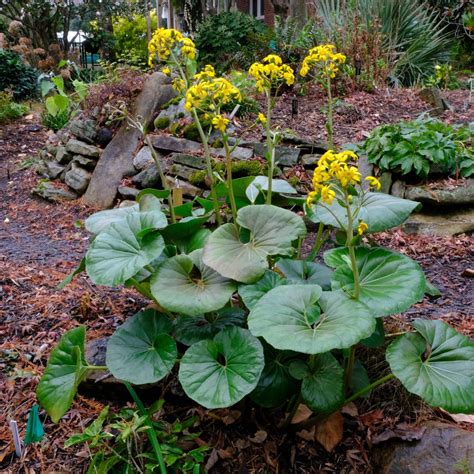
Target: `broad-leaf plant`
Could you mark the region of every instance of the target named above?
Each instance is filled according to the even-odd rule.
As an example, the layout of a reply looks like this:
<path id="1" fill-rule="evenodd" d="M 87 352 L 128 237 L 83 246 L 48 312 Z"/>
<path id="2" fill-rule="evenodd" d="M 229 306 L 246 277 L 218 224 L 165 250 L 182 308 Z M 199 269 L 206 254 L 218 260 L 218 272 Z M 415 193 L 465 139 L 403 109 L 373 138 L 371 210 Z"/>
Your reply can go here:
<path id="1" fill-rule="evenodd" d="M 431 287 L 419 265 L 409 257 L 376 245 L 369 235 L 395 227 L 404 222 L 419 203 L 382 194 L 376 177 L 367 177 L 367 190 L 357 166 L 356 153 L 329 151 L 321 157 L 313 174 L 313 188 L 303 205 L 288 190 L 288 186 L 269 176 L 225 180 L 217 185 L 210 201 L 201 198 L 174 208 L 174 223 L 167 202 L 168 191 L 144 190 L 138 196 L 136 206 L 98 212 L 89 217 L 84 224 L 94 237 L 80 267 L 96 285 L 133 287 L 150 300 L 150 305 L 120 326 L 108 341 L 105 367 L 90 366 L 84 358 L 85 327 L 78 327 L 65 334 L 53 351 L 37 391 L 39 400 L 55 423 L 68 411 L 79 385 L 89 371 L 103 369 L 130 385 L 152 384 L 176 375 L 188 397 L 208 409 L 230 407 L 246 397 L 266 408 L 305 404 L 319 416 L 326 416 L 396 376 L 405 388 L 430 404 L 453 413 L 474 413 L 474 343 L 440 320 L 416 319 L 411 330 L 389 341 L 385 356 L 392 373 L 370 381 L 356 353 L 362 348 L 384 348 L 383 318 L 404 311 L 419 301 Z M 320 224 L 313 250 L 304 259 L 301 250 L 309 222 Z M 330 231 L 337 236 L 334 248 L 317 255 Z M 215 120 L 217 130 L 223 124 Z"/>

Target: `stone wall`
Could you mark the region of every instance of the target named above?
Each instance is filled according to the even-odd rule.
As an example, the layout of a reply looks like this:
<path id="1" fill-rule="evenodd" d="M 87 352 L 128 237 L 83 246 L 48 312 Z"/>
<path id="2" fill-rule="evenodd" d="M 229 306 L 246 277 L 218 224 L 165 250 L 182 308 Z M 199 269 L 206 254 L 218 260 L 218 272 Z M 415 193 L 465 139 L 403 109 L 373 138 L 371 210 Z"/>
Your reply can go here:
<path id="1" fill-rule="evenodd" d="M 41 177 L 62 182 L 68 186 L 55 187 L 53 183 L 42 181 L 34 192 L 48 199 L 75 199 L 86 193 L 92 174 L 103 151 L 97 142 L 96 123 L 91 119 L 83 119 L 77 118 L 65 130 L 50 137 L 45 149 L 40 152 L 41 164 L 38 171 Z M 204 157 L 202 143 L 159 132 L 150 136 L 151 142 L 160 160 L 171 186 L 181 188 L 185 198 L 191 199 L 197 196 L 207 195 L 206 162 Z M 277 175 L 288 179 L 304 194 L 307 190 L 305 184 L 309 182 L 309 175 L 305 171 L 310 172 L 325 149 L 323 145 L 288 136 L 283 138 L 282 144 L 276 147 Z M 131 200 L 141 189 L 152 187 L 163 188 L 150 148 L 142 144 L 129 158 L 132 167 L 121 185 L 117 187 L 117 200 Z M 232 151 L 234 177 L 240 177 L 266 174 L 265 143 L 250 141 L 242 141 Z M 214 171 L 223 173 L 225 153 L 224 148 L 210 147 Z M 231 144 L 235 145 L 237 140 L 231 139 Z"/>

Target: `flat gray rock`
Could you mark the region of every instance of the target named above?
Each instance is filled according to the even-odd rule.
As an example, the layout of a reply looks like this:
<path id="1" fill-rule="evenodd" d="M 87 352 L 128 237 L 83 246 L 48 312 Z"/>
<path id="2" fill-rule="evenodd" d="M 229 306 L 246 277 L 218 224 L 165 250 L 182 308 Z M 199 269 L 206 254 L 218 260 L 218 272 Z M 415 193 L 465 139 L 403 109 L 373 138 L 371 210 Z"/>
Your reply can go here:
<path id="1" fill-rule="evenodd" d="M 303 166 L 308 168 L 312 168 L 316 167 L 318 162 L 322 155 L 320 154 L 304 154 L 301 158 L 301 162 Z"/>
<path id="2" fill-rule="evenodd" d="M 457 210 L 446 210 L 430 213 L 415 213 L 411 215 L 407 221 L 403 224 L 403 228 L 407 233 L 414 234 L 441 236 L 451 236 L 474 231 L 474 207 L 464 208 Z"/>
<path id="3" fill-rule="evenodd" d="M 191 175 L 197 171 L 195 168 L 191 168 L 177 163 L 174 163 L 170 165 L 170 166 L 167 170 L 166 174 L 171 177 L 178 177 L 184 179 L 188 181 Z"/>
<path id="4" fill-rule="evenodd" d="M 97 160 L 80 155 L 75 155 L 73 158 L 71 163 L 79 165 L 86 168 L 93 168 L 97 165 Z"/>
<path id="5" fill-rule="evenodd" d="M 444 206 L 474 205 L 474 179 L 467 179 L 462 181 L 459 185 L 447 187 L 440 189 L 427 186 L 407 186 L 404 193 L 405 198 L 420 202 L 433 207 Z"/>
<path id="6" fill-rule="evenodd" d="M 96 128 L 96 122 L 91 119 L 73 119 L 68 125 L 69 131 L 79 139 L 89 144 L 94 144 L 97 135 Z"/>
<path id="7" fill-rule="evenodd" d="M 161 151 L 170 152 L 189 153 L 202 152 L 202 146 L 200 143 L 190 140 L 167 135 L 155 135 L 150 137 L 151 142 L 153 147 Z"/>
<path id="8" fill-rule="evenodd" d="M 139 190 L 135 188 L 127 186 L 119 186 L 118 188 L 118 192 L 123 199 L 132 200 L 134 200 L 139 193 Z"/>
<path id="9" fill-rule="evenodd" d="M 45 181 L 39 183 L 36 188 L 33 189 L 32 193 L 41 197 L 47 200 L 55 202 L 75 200 L 79 197 L 75 192 L 56 186 L 53 182 Z"/>
<path id="10" fill-rule="evenodd" d="M 89 184 L 91 177 L 91 173 L 88 171 L 74 164 L 71 169 L 65 175 L 65 181 L 68 186 L 78 193 L 83 193 L 87 188 Z"/>
<path id="11" fill-rule="evenodd" d="M 231 153 L 231 156 L 233 159 L 246 161 L 252 159 L 253 155 L 253 150 L 250 148 L 236 146 Z M 226 153 L 224 148 L 211 148 L 210 151 L 211 155 L 222 157 L 226 157 Z"/>
<path id="12" fill-rule="evenodd" d="M 154 164 L 154 160 L 149 147 L 145 146 L 140 149 L 133 160 L 133 164 L 136 169 L 140 171 Z"/>
<path id="13" fill-rule="evenodd" d="M 373 452 L 374 472 L 381 474 L 453 474 L 474 472 L 474 432 L 467 431 L 453 425 L 437 422 L 428 422 L 423 426 L 426 428 L 420 440 L 411 442 L 405 441 L 388 441 L 376 447 Z"/>
<path id="14" fill-rule="evenodd" d="M 276 164 L 291 167 L 296 165 L 302 152 L 302 148 L 295 148 L 280 146 L 275 147 L 275 158 Z M 266 143 L 254 142 L 252 143 L 246 144 L 246 147 L 250 146 L 254 151 L 256 155 L 261 157 L 265 157 L 266 149 Z"/>
<path id="15" fill-rule="evenodd" d="M 145 188 L 149 188 L 157 186 L 160 182 L 160 177 L 156 166 L 150 166 L 134 176 L 132 179 L 132 183 L 140 188 L 144 189 Z"/>
<path id="16" fill-rule="evenodd" d="M 73 156 L 71 153 L 67 152 L 66 147 L 64 146 L 59 146 L 57 150 L 55 157 L 56 157 L 56 161 L 61 164 L 66 164 L 70 162 L 72 160 Z"/>
<path id="17" fill-rule="evenodd" d="M 169 156 L 173 163 L 178 163 L 184 165 L 201 170 L 202 169 L 206 169 L 206 160 L 204 157 L 180 153 L 175 153 Z"/>
<path id="18" fill-rule="evenodd" d="M 53 160 L 51 161 L 47 161 L 45 164 L 45 173 L 49 179 L 55 179 L 59 177 L 66 167 Z"/>
<path id="19" fill-rule="evenodd" d="M 93 158 L 98 158 L 101 154 L 101 149 L 99 148 L 76 139 L 70 139 L 66 145 L 66 151 L 74 155 L 81 155 Z"/>

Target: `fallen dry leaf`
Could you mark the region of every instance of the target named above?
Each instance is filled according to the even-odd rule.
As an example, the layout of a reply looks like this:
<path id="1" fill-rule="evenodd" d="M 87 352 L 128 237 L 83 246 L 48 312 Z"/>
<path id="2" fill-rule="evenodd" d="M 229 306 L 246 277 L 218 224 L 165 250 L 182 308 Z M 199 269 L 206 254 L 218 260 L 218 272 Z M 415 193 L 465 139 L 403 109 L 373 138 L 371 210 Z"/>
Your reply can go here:
<path id="1" fill-rule="evenodd" d="M 291 424 L 297 424 L 307 420 L 313 413 L 306 405 L 302 404 L 300 404 L 297 409 L 296 412 L 291 421 Z"/>
<path id="2" fill-rule="evenodd" d="M 350 416 L 354 417 L 358 416 L 359 413 L 356 405 L 352 402 L 350 402 L 342 407 L 341 412 L 344 414 L 350 415 Z"/>
<path id="3" fill-rule="evenodd" d="M 474 415 L 472 414 L 453 414 L 446 412 L 452 420 L 458 423 L 474 423 Z"/>
<path id="4" fill-rule="evenodd" d="M 206 463 L 205 467 L 205 471 L 206 473 L 210 471 L 219 460 L 219 458 L 218 451 L 215 449 L 213 449 Z"/>
<path id="5" fill-rule="evenodd" d="M 315 428 L 315 439 L 325 448 L 327 452 L 331 452 L 342 439 L 343 435 L 343 417 L 341 412 L 334 413 L 317 424 Z"/>
<path id="6" fill-rule="evenodd" d="M 250 446 L 250 442 L 247 440 L 242 439 L 238 439 L 235 443 L 235 447 L 236 445 L 237 449 L 242 450 L 249 447 Z"/>
<path id="7" fill-rule="evenodd" d="M 367 427 L 369 427 L 383 420 L 384 416 L 383 411 L 378 409 L 372 411 L 365 414 L 359 416 L 359 418 L 363 424 Z"/>
<path id="8" fill-rule="evenodd" d="M 254 436 L 249 438 L 250 441 L 256 444 L 260 444 L 264 442 L 267 438 L 268 434 L 267 432 L 263 430 L 260 430 L 256 432 Z"/>

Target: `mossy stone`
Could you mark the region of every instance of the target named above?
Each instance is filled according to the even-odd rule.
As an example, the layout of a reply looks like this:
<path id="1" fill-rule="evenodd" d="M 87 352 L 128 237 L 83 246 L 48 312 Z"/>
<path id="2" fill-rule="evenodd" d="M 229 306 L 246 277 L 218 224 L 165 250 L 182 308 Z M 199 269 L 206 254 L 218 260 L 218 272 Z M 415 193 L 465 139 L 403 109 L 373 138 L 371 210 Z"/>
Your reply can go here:
<path id="1" fill-rule="evenodd" d="M 183 137 L 189 140 L 198 141 L 200 141 L 200 137 L 198 129 L 196 124 L 194 122 L 185 126 L 182 130 Z"/>
<path id="2" fill-rule="evenodd" d="M 169 117 L 157 117 L 154 122 L 154 126 L 156 130 L 162 130 L 168 128 L 170 125 L 170 121 Z"/>

